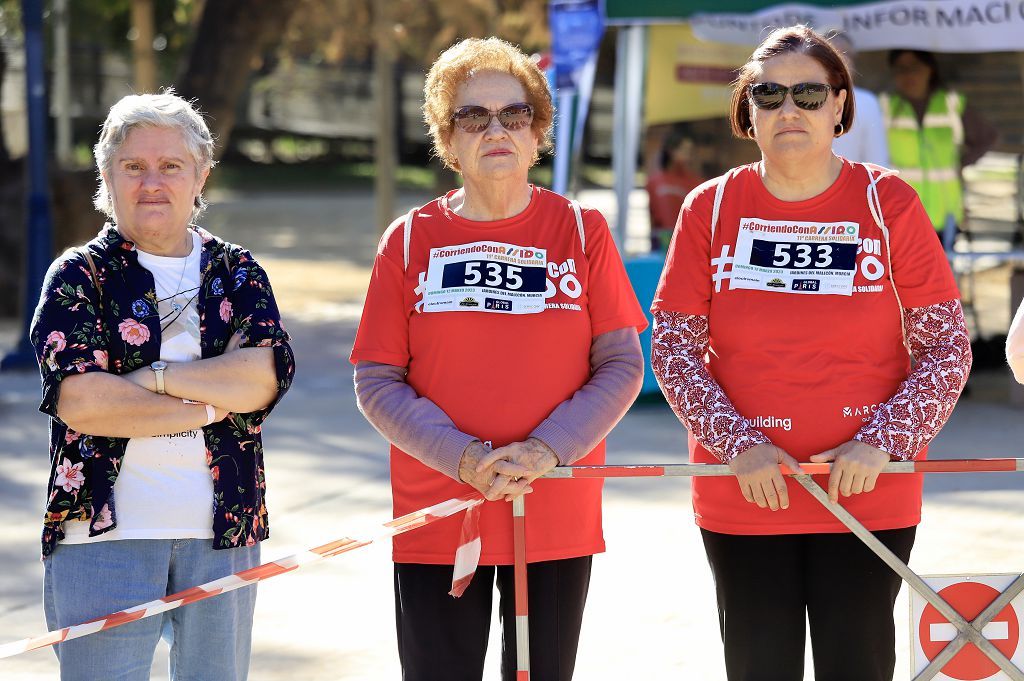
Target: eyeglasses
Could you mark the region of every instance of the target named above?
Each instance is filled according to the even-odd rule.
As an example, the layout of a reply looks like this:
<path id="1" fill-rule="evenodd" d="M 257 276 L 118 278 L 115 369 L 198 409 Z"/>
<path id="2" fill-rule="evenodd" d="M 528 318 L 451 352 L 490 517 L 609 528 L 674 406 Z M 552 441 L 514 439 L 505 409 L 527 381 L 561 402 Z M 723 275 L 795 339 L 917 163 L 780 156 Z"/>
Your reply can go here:
<path id="1" fill-rule="evenodd" d="M 496 118 L 503 128 L 509 131 L 516 131 L 531 125 L 533 118 L 533 107 L 527 103 L 515 103 L 504 107 L 495 112 L 481 106 L 473 105 L 460 107 L 452 115 L 453 122 L 462 130 L 468 133 L 481 133 L 490 126 L 492 118 Z"/>
<path id="2" fill-rule="evenodd" d="M 838 89 L 826 84 L 809 82 L 796 84 L 788 87 L 777 83 L 765 82 L 751 84 L 748 88 L 751 99 L 758 108 L 769 110 L 773 110 L 782 106 L 787 93 L 791 93 L 794 104 L 800 109 L 809 110 L 819 110 L 825 103 L 830 91 Z"/>

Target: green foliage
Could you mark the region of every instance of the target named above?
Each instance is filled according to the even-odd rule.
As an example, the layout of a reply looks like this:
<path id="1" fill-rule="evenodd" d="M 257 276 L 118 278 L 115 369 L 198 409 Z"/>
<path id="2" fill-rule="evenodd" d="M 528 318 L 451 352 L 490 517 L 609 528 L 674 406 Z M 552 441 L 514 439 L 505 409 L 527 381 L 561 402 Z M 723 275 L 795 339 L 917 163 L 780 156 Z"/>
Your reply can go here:
<path id="1" fill-rule="evenodd" d="M 78 45 L 93 44 L 107 50 L 130 54 L 132 46 L 131 0 L 70 0 L 67 4 L 72 43 Z M 165 75 L 172 76 L 189 45 L 197 12 L 203 0 L 154 0 L 155 47 L 161 67 Z M 20 40 L 22 33 L 21 0 L 0 0 L 0 39 Z M 44 13 L 44 22 L 48 29 L 52 27 L 52 3 L 47 3 Z"/>
<path id="2" fill-rule="evenodd" d="M 130 53 L 132 45 L 131 0 L 76 0 L 70 3 L 70 19 L 75 41 L 93 41 L 108 49 Z M 154 0 L 154 27 L 157 38 L 154 46 L 160 52 L 162 61 L 176 61 L 187 46 L 192 32 L 192 20 L 197 4 L 196 0 Z"/>
<path id="3" fill-rule="evenodd" d="M 345 60 L 368 61 L 377 45 L 389 44 L 410 62 L 428 65 L 446 48 L 458 40 L 469 37 L 499 36 L 519 45 L 528 52 L 546 49 L 550 41 L 547 26 L 547 1 L 543 0 L 392 0 L 383 3 L 369 0 L 325 0 L 321 2 L 307 2 L 300 7 L 282 38 L 280 57 L 338 64 Z M 382 35 L 374 12 L 387 12 Z"/>
<path id="4" fill-rule="evenodd" d="M 0 39 L 8 38 L 15 39 L 20 39 L 22 33 L 21 6 L 20 0 L 0 0 Z"/>

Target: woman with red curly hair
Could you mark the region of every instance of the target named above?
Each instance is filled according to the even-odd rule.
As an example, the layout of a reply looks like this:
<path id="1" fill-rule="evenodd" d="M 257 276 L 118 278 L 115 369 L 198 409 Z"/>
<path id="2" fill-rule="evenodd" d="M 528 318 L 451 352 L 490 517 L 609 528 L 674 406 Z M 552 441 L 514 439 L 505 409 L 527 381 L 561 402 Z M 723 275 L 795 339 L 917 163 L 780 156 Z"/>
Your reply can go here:
<path id="1" fill-rule="evenodd" d="M 527 56 L 503 40 L 464 40 L 442 53 L 426 77 L 424 110 L 438 157 L 463 176 L 464 185 L 396 220 L 381 239 L 353 352 L 357 400 L 366 417 L 391 443 L 391 479 L 396 516 L 476 490 L 489 500 L 480 513 L 480 569 L 467 588 L 465 574 L 453 575 L 461 524 L 451 519 L 394 538 L 395 594 L 399 652 L 405 680 L 479 681 L 483 671 L 495 579 L 501 595 L 503 679 L 516 678 L 511 506 L 492 502 L 530 493 L 527 504 L 531 674 L 538 681 L 572 678 L 593 555 L 604 550 L 601 522 L 601 480 L 558 483 L 537 478 L 560 464 L 604 462 L 604 439 L 640 391 L 643 362 L 637 333 L 646 324 L 605 221 L 599 213 L 530 183 L 527 175 L 551 137 L 552 102 L 544 75 Z"/>

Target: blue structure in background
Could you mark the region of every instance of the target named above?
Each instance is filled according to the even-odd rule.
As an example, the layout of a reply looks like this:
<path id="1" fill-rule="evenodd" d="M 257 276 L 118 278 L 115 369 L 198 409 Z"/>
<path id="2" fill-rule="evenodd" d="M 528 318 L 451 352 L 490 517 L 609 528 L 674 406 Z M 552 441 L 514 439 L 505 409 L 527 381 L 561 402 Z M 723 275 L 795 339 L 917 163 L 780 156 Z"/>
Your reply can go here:
<path id="1" fill-rule="evenodd" d="M 579 87 L 580 74 L 588 62 L 595 58 L 604 30 L 603 18 L 597 0 L 552 0 L 549 7 L 549 21 L 552 38 L 552 56 L 556 73 L 555 84 L 558 89 L 575 89 Z"/>
<path id="2" fill-rule="evenodd" d="M 647 255 L 635 257 L 625 261 L 625 268 L 636 295 L 647 318 L 649 326 L 640 336 L 640 340 L 645 362 L 645 370 L 641 394 L 660 394 L 660 389 L 651 367 L 651 325 L 653 321 L 650 309 L 665 260 L 664 254 L 658 253 L 652 253 Z"/>
<path id="3" fill-rule="evenodd" d="M 50 208 L 48 164 L 46 93 L 44 66 L 43 0 L 22 0 L 22 6 L 26 59 L 25 66 L 29 136 L 29 152 L 27 157 L 29 181 L 26 227 L 25 274 L 22 336 L 17 347 L 0 361 L 0 370 L 35 367 L 36 361 L 29 336 L 31 319 L 44 278 L 52 258 L 52 220 Z"/>
<path id="4" fill-rule="evenodd" d="M 566 195 L 580 154 L 584 127 L 592 96 L 598 51 L 604 30 L 603 18 L 598 0 L 551 0 L 549 7 L 549 24 L 551 32 L 551 54 L 554 86 L 552 92 L 556 108 L 555 125 L 555 153 L 552 183 L 553 192 Z"/>

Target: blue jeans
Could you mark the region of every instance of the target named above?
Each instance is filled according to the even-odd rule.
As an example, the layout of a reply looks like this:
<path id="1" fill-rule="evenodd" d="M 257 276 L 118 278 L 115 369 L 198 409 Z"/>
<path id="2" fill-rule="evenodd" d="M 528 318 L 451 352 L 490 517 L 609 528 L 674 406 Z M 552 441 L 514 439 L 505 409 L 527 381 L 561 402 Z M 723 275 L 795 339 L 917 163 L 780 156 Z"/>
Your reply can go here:
<path id="1" fill-rule="evenodd" d="M 52 630 L 81 623 L 259 565 L 260 545 L 213 551 L 210 539 L 161 540 L 120 540 L 83 544 L 59 545 L 44 561 L 44 609 L 48 627 Z M 170 645 L 170 678 L 174 681 L 245 681 L 248 673 L 256 586 L 249 586 L 122 626 L 58 644 L 54 647 L 60 664 L 62 681 L 148 681 L 156 644 L 163 635 Z"/>

